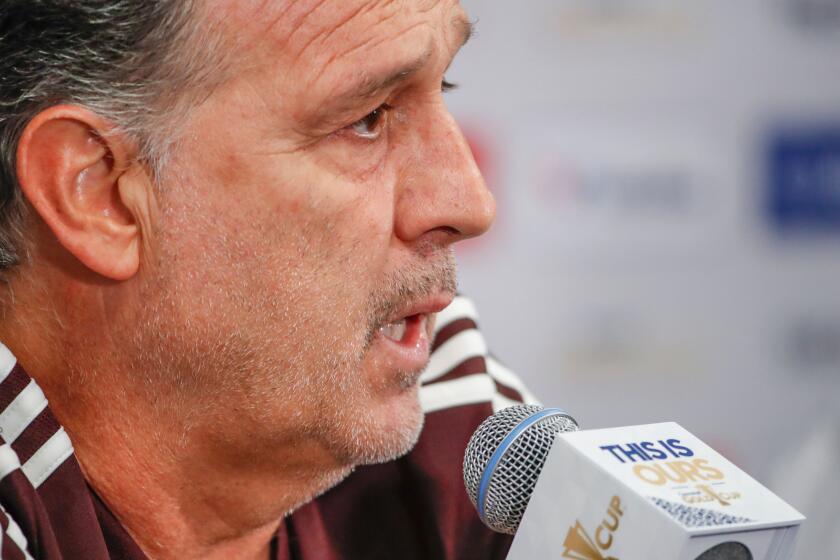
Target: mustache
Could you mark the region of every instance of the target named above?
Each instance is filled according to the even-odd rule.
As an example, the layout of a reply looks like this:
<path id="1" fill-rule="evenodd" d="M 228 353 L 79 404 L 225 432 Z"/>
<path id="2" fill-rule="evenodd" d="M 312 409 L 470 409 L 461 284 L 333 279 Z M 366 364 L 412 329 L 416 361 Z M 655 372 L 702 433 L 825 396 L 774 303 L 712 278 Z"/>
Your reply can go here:
<path id="1" fill-rule="evenodd" d="M 369 308 L 371 312 L 367 337 L 367 346 L 371 343 L 378 329 L 403 309 L 432 295 L 446 294 L 453 296 L 457 293 L 457 268 L 452 250 L 448 249 L 437 253 L 432 258 L 426 258 L 423 263 L 403 268 L 386 279 L 384 286 L 376 291 L 372 296 Z"/>

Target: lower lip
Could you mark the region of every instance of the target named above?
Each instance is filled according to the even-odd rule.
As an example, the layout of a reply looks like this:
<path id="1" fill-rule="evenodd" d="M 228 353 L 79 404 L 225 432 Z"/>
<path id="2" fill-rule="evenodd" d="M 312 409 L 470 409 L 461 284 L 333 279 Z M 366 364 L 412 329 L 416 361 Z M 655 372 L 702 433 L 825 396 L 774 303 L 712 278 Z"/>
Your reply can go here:
<path id="1" fill-rule="evenodd" d="M 419 371 L 425 367 L 429 359 L 430 339 L 427 326 L 429 322 L 427 314 L 410 316 L 406 320 L 406 330 L 402 339 L 398 341 L 390 338 L 379 332 L 375 336 L 380 340 L 384 350 L 388 355 L 390 364 L 404 371 Z"/>

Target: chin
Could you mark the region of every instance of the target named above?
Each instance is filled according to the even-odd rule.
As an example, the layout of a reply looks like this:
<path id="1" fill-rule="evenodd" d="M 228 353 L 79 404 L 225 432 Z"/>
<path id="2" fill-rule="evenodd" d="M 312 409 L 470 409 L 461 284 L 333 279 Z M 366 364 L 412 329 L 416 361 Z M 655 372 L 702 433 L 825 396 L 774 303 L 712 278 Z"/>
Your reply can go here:
<path id="1" fill-rule="evenodd" d="M 425 416 L 419 401 L 419 387 L 414 386 L 389 405 L 385 415 L 387 419 L 382 429 L 386 441 L 390 443 L 390 450 L 387 443 L 383 448 L 383 458 L 379 463 L 395 459 L 404 455 L 411 451 L 418 441 L 424 422 Z"/>
<path id="2" fill-rule="evenodd" d="M 424 415 L 419 402 L 419 387 L 415 386 L 402 392 L 398 395 L 389 397 L 385 402 L 376 403 L 362 411 L 360 410 L 347 419 L 347 430 L 340 436 L 344 441 L 339 444 L 335 450 L 341 461 L 354 466 L 387 462 L 398 458 L 409 452 L 416 444 L 423 427 Z"/>

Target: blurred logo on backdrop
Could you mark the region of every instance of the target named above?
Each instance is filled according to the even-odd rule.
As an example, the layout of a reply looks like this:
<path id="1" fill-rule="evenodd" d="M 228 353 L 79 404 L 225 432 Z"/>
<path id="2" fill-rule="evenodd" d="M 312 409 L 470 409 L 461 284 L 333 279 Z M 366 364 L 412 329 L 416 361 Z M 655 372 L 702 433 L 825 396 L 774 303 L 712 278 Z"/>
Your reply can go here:
<path id="1" fill-rule="evenodd" d="M 773 132 L 768 143 L 766 158 L 767 175 L 766 200 L 767 217 L 774 230 L 783 235 L 805 233 L 840 234 L 840 125 L 829 127 L 786 129 Z"/>
<path id="2" fill-rule="evenodd" d="M 800 29 L 812 32 L 829 31 L 840 31 L 840 0 L 780 0 L 782 5 L 782 11 L 788 21 L 795 26 Z"/>
<path id="3" fill-rule="evenodd" d="M 700 187 L 697 175 L 681 162 L 664 160 L 659 162 L 637 163 L 604 161 L 600 166 L 590 166 L 578 161 L 559 158 L 550 162 L 546 162 L 540 196 L 543 202 L 557 208 L 572 211 L 587 210 L 591 212 L 623 214 L 627 215 L 642 214 L 652 218 L 682 215 L 693 211 L 695 194 Z"/>
<path id="4" fill-rule="evenodd" d="M 560 0 L 553 3 L 551 21 L 553 28 L 558 28 L 565 36 L 577 34 L 637 34 L 681 32 L 697 21 L 698 9 L 694 3 L 669 0 Z"/>
<path id="5" fill-rule="evenodd" d="M 540 241 L 537 247 L 542 251 L 550 249 L 592 257 L 594 252 L 608 251 L 611 263 L 621 259 L 642 257 L 646 254 L 660 255 L 663 249 L 684 251 L 694 246 L 714 247 L 716 234 L 722 233 L 721 214 L 732 206 L 724 198 L 731 195 L 725 184 L 725 163 L 717 145 L 710 141 L 702 129 L 691 127 L 670 129 L 657 123 L 642 121 L 638 123 L 576 126 L 569 122 L 553 126 L 547 123 L 536 128 L 522 145 L 521 167 L 527 174 L 518 193 L 517 217 L 530 239 Z"/>
<path id="6" fill-rule="evenodd" d="M 837 375 L 840 370 L 840 319 L 833 317 L 808 316 L 796 318 L 790 321 L 781 334 L 783 343 L 779 348 L 784 352 L 783 361 L 791 371 L 801 374 L 822 374 Z"/>

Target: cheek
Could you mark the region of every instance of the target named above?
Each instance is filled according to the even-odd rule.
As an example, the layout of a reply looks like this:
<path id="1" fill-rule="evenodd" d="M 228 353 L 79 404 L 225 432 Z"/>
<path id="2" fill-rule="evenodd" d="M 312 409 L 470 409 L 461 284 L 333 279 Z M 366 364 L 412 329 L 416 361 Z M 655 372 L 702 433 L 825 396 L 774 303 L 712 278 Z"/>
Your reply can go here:
<path id="1" fill-rule="evenodd" d="M 317 149 L 277 154 L 259 153 L 230 149 L 224 145 L 214 145 L 211 149 L 189 150 L 182 154 L 178 184 L 171 185 L 180 198 L 177 203 L 185 215 L 206 223 L 199 227 L 199 240 L 210 247 L 196 247 L 197 252 L 213 250 L 213 243 L 225 247 L 226 258 L 233 262 L 262 262 L 273 269 L 296 270 L 298 274 L 332 271 L 368 278 L 384 267 L 393 234 L 395 188 L 398 176 L 391 161 L 366 174 L 340 173 L 324 162 L 325 154 Z"/>
<path id="2" fill-rule="evenodd" d="M 276 177 L 284 173 L 283 179 L 277 183 L 271 178 L 261 181 L 258 209 L 270 209 L 270 215 L 261 219 L 281 222 L 302 236 L 309 249 L 319 251 L 321 257 L 353 261 L 364 255 L 386 259 L 394 224 L 394 203 L 396 176 L 385 167 L 361 178 L 337 175 L 309 161 L 298 161 L 293 175 L 280 170 L 271 176 Z"/>

